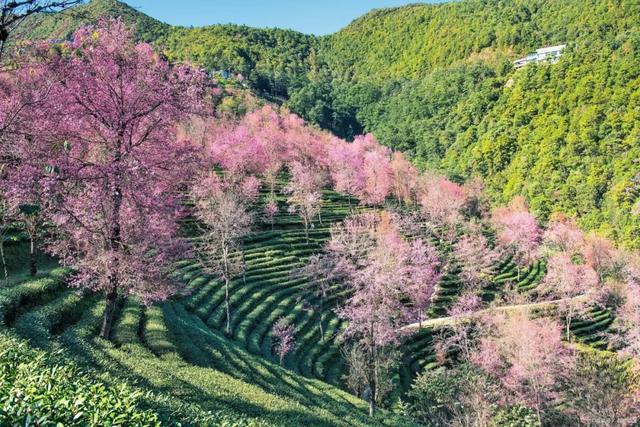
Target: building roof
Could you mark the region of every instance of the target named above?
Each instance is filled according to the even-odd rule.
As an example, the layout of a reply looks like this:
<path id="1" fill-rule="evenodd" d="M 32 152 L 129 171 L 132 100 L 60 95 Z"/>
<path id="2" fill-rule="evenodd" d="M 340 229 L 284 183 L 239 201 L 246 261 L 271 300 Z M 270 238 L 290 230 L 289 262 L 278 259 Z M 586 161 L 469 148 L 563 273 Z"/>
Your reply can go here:
<path id="1" fill-rule="evenodd" d="M 541 48 L 536 50 L 537 55 L 538 54 L 543 54 L 560 51 L 566 47 L 566 44 L 561 44 L 563 45 L 559 45 Z"/>

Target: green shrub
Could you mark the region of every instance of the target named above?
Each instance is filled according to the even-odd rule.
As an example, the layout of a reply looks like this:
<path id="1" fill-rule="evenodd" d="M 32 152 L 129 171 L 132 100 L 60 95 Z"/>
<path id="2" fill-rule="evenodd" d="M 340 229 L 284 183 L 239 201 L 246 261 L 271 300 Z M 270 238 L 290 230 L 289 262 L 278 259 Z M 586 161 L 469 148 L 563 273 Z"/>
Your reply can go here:
<path id="1" fill-rule="evenodd" d="M 108 386 L 70 364 L 52 363 L 50 359 L 56 356 L 30 349 L 26 343 L 0 333 L 0 425 L 83 426 L 111 425 L 118 426 L 159 426 L 159 420 L 155 413 L 140 408 L 139 402 L 143 394 L 123 383 L 115 387 Z"/>

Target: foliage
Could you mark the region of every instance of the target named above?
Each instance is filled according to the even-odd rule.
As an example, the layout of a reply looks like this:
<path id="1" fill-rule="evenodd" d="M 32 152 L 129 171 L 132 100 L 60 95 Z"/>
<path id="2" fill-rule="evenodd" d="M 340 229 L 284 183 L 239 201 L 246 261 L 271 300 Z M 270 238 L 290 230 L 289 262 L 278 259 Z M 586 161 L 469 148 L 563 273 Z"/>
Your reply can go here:
<path id="1" fill-rule="evenodd" d="M 442 368 L 431 371 L 425 371 L 416 378 L 407 394 L 407 411 L 410 416 L 427 426 L 434 427 L 441 427 L 453 425 L 467 425 L 464 420 L 474 420 L 475 425 L 486 425 L 496 409 L 496 403 L 499 398 L 499 391 L 495 383 L 481 371 L 469 365 L 462 365 L 455 369 L 449 370 Z"/>
<path id="2" fill-rule="evenodd" d="M 633 360 L 611 353 L 587 350 L 579 353 L 576 362 L 575 370 L 563 383 L 562 389 L 566 396 L 566 400 L 570 413 L 577 417 L 585 425 L 595 426 L 634 425 L 640 418 L 640 407 L 638 403 L 638 397 L 640 393 L 640 378 Z"/>
<path id="3" fill-rule="evenodd" d="M 30 80 L 38 78 L 49 83 L 35 89 L 37 95 L 46 96 L 46 100 L 21 112 L 32 119 L 31 128 L 23 130 L 34 143 L 20 143 L 20 163 L 11 183 L 17 188 L 35 180 L 45 189 L 42 199 L 48 201 L 40 209 L 55 227 L 56 239 L 50 241 L 47 250 L 77 268 L 72 285 L 104 293 L 109 303 L 106 307 L 102 335 L 109 338 L 115 301 L 118 294 L 133 294 L 148 302 L 162 300 L 176 291 L 178 284 L 168 279 L 170 263 L 184 252 L 185 242 L 179 238 L 176 220 L 181 216 L 176 193 L 188 178 L 195 148 L 186 142 L 172 140 L 177 120 L 198 107 L 203 97 L 204 83 L 202 74 L 188 67 L 172 67 L 146 44 L 135 44 L 130 33 L 119 20 L 101 21 L 99 28 L 84 27 L 76 32 L 72 41 L 64 44 L 68 53 L 46 52 L 37 64 L 28 66 L 31 71 L 17 76 Z"/>
<path id="4" fill-rule="evenodd" d="M 142 392 L 122 383 L 113 386 L 107 385 L 96 379 L 94 375 L 82 371 L 68 362 L 62 363 L 58 358 L 59 354 L 49 354 L 31 349 L 26 343 L 11 337 L 3 332 L 0 337 L 0 423 L 4 425 L 41 425 L 90 426 L 106 425 L 160 426 L 158 415 L 141 407 Z"/>
<path id="5" fill-rule="evenodd" d="M 295 344 L 294 329 L 292 325 L 288 323 L 285 318 L 280 318 L 274 325 L 272 332 L 273 336 L 276 338 L 275 351 L 278 356 L 281 365 L 282 365 L 284 358 L 293 348 Z"/>

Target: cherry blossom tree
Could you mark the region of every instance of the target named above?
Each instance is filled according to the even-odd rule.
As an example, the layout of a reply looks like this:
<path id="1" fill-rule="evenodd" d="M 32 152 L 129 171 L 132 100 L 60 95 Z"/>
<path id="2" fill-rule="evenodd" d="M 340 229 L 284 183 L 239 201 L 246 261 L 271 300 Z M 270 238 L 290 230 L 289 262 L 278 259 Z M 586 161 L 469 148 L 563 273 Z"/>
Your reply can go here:
<path id="1" fill-rule="evenodd" d="M 74 266 L 77 272 L 71 281 L 71 285 L 105 293 L 106 304 L 100 336 L 107 339 L 110 333 L 118 295 L 135 295 L 148 303 L 166 298 L 178 290 L 179 284 L 170 279 L 171 263 L 185 253 L 185 242 L 178 235 L 177 219 L 182 215 L 177 192 L 188 179 L 195 152 L 191 144 L 175 141 L 176 122 L 186 117 L 188 111 L 199 105 L 204 93 L 204 75 L 186 66 L 174 68 L 153 52 L 148 44 L 133 44 L 133 35 L 119 20 L 103 21 L 98 28 L 81 28 L 65 46 L 68 55 L 62 56 L 49 49 L 39 64 L 49 97 L 35 109 L 34 117 L 40 131 L 22 142 L 19 167 L 39 181 L 48 204 L 43 212 L 54 227 L 58 239 L 49 243 L 46 249 Z"/>
<path id="2" fill-rule="evenodd" d="M 474 352 L 479 337 L 484 333 L 482 329 L 483 324 L 473 317 L 482 308 L 482 300 L 477 294 L 470 292 L 466 292 L 461 295 L 447 313 L 454 321 L 445 327 L 436 328 L 437 333 L 435 344 L 437 360 L 442 364 L 450 353 L 455 353 L 464 362 L 469 362 Z"/>
<path id="3" fill-rule="evenodd" d="M 279 359 L 279 362 L 282 367 L 285 356 L 293 349 L 295 343 L 294 328 L 284 317 L 280 317 L 274 325 L 272 329 L 272 334 L 275 339 L 275 344 L 274 349 Z"/>
<path id="4" fill-rule="evenodd" d="M 451 243 L 455 239 L 456 233 L 456 227 L 461 219 L 461 210 L 465 202 L 465 195 L 462 187 L 450 181 L 443 177 L 427 173 L 421 176 L 419 181 L 417 190 L 418 192 L 417 197 L 423 216 L 431 226 L 434 232 Z"/>
<path id="5" fill-rule="evenodd" d="M 615 290 L 621 302 L 614 310 L 615 320 L 611 329 L 610 339 L 614 345 L 622 351 L 622 353 L 637 359 L 640 358 L 640 265 L 640 260 L 636 254 L 630 261 L 629 265 L 625 269 L 625 281 L 621 282 Z"/>
<path id="6" fill-rule="evenodd" d="M 352 274 L 345 283 L 354 293 L 337 312 L 340 317 L 348 320 L 349 324 L 344 333 L 344 338 L 356 344 L 357 353 L 364 357 L 364 369 L 359 379 L 366 385 L 369 404 L 369 414 L 373 416 L 377 402 L 381 399 L 386 386 L 383 380 L 390 366 L 386 357 L 398 343 L 400 327 L 405 321 L 407 314 L 401 301 L 402 291 L 405 284 L 403 272 L 407 264 L 406 258 L 408 245 L 401 238 L 396 227 L 390 221 L 390 216 L 384 213 L 379 215 L 373 214 L 357 215 L 346 220 L 345 224 L 334 227 L 332 231 L 332 240 L 329 244 L 329 250 L 346 262 L 352 264 Z"/>
<path id="7" fill-rule="evenodd" d="M 432 245 L 426 244 L 420 239 L 412 241 L 406 251 L 405 265 L 403 273 L 405 275 L 403 288 L 408 295 L 412 303 L 413 308 L 417 314 L 420 329 L 423 323 L 424 313 L 431 304 L 436 287 L 442 276 L 441 267 L 441 263 L 436 250 Z"/>
<path id="8" fill-rule="evenodd" d="M 485 320 L 489 326 L 484 329 L 491 332 L 480 339 L 478 349 L 471 358 L 472 362 L 481 367 L 499 380 L 506 389 L 513 393 L 514 403 L 524 403 L 536 410 L 539 422 L 542 423 L 542 414 L 557 398 L 557 385 L 560 378 L 572 367 L 573 355 L 561 342 L 561 325 L 549 319 L 530 319 L 528 311 L 518 311 L 506 316 L 493 314 L 491 319 Z"/>
<path id="9" fill-rule="evenodd" d="M 332 142 L 329 147 L 328 155 L 330 160 L 329 165 L 330 174 L 336 191 L 347 195 L 350 208 L 351 206 L 351 198 L 362 194 L 365 183 L 365 179 L 363 171 L 363 159 L 359 154 L 356 146 L 345 142 L 336 138 Z"/>
<path id="10" fill-rule="evenodd" d="M 550 221 L 544 233 L 543 242 L 548 249 L 555 251 L 561 251 L 566 252 L 572 255 L 581 251 L 585 243 L 585 239 L 583 233 L 578 227 L 573 218 L 560 214 L 556 214 Z"/>
<path id="11" fill-rule="evenodd" d="M 249 204 L 255 200 L 257 193 L 255 180 L 250 177 L 246 177 L 239 181 L 228 175 L 221 179 L 215 172 L 211 172 L 208 176 L 200 180 L 193 188 L 192 195 L 196 209 L 196 215 L 201 231 L 200 239 L 196 251 L 204 271 L 217 277 L 224 282 L 226 322 L 225 330 L 226 334 L 231 334 L 231 316 L 229 298 L 230 281 L 245 271 L 244 258 L 242 254 L 242 241 L 251 231 L 253 217 L 248 211 Z"/>
<path id="12" fill-rule="evenodd" d="M 298 214 L 303 221 L 304 225 L 306 242 L 309 243 L 309 228 L 316 216 L 320 214 L 322 203 L 322 195 L 321 191 L 324 183 L 324 177 L 321 171 L 307 166 L 295 161 L 290 167 L 291 179 L 289 183 L 283 190 L 288 196 L 289 212 Z"/>
<path id="13" fill-rule="evenodd" d="M 571 256 L 568 252 L 560 252 L 553 255 L 548 259 L 547 266 L 547 273 L 539 288 L 539 292 L 562 300 L 560 306 L 565 316 L 565 321 L 566 339 L 570 340 L 570 329 L 572 321 L 579 310 L 586 307 L 590 301 L 586 299 L 581 300 L 576 297 L 593 294 L 599 282 L 597 274 L 590 266 L 585 264 L 579 265 L 574 262 Z"/>
<path id="14" fill-rule="evenodd" d="M 603 281 L 604 277 L 610 270 L 612 268 L 615 257 L 615 248 L 612 242 L 608 239 L 594 233 L 590 233 L 585 238 L 583 249 L 583 255 L 586 261 L 597 273 L 600 281 Z"/>
<path id="15" fill-rule="evenodd" d="M 391 192 L 398 202 L 399 203 L 411 203 L 413 199 L 418 177 L 418 173 L 416 169 L 405 157 L 401 152 L 394 152 L 390 163 L 390 167 L 392 172 L 392 179 Z"/>
<path id="16" fill-rule="evenodd" d="M 329 254 L 317 254 L 311 256 L 307 264 L 293 273 L 293 277 L 303 277 L 308 280 L 305 286 L 305 297 L 309 306 L 318 314 L 318 326 L 322 343 L 325 343 L 325 335 L 323 325 L 323 316 L 326 300 L 330 293 L 343 288 L 343 283 L 352 273 L 350 264 L 346 263 L 339 257 L 334 257 Z"/>
<path id="17" fill-rule="evenodd" d="M 276 200 L 271 196 L 267 201 L 263 209 L 263 213 L 265 221 L 266 221 L 271 225 L 271 229 L 273 232 L 274 228 L 275 216 L 279 213 L 279 208 Z"/>
<path id="18" fill-rule="evenodd" d="M 465 235 L 458 240 L 454 245 L 453 250 L 453 258 L 460 269 L 459 277 L 462 281 L 466 289 L 470 291 L 477 291 L 489 283 L 493 274 L 493 267 L 499 258 L 499 254 L 494 250 L 489 247 L 486 237 L 479 231 L 475 231 Z"/>
<path id="19" fill-rule="evenodd" d="M 518 280 L 520 280 L 520 268 L 530 265 L 537 253 L 541 237 L 541 231 L 534 216 L 528 210 L 527 206 L 522 198 L 515 198 L 507 207 L 499 208 L 494 211 L 493 216 L 494 224 L 497 230 L 497 238 L 499 247 L 505 252 L 510 253 L 514 258 L 518 267 Z"/>
<path id="20" fill-rule="evenodd" d="M 363 204 L 378 205 L 383 204 L 391 189 L 393 175 L 390 164 L 390 152 L 388 148 L 380 146 L 372 136 L 368 135 L 364 138 L 372 138 L 372 143 L 374 148 L 364 153 L 363 169 L 364 183 L 364 188 L 359 198 Z M 357 139 L 354 144 L 358 143 Z"/>

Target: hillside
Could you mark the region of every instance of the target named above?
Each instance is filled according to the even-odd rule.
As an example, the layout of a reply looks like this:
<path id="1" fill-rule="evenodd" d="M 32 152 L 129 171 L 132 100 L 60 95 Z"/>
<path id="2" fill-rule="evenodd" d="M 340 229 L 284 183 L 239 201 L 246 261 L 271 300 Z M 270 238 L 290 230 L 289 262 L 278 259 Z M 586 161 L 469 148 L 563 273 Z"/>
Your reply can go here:
<path id="1" fill-rule="evenodd" d="M 597 174 L 626 166 L 613 161 L 633 154 L 634 112 L 625 111 L 636 88 L 627 60 L 633 46 L 600 44 L 570 42 L 559 60 L 514 70 L 510 59 L 475 59 L 452 51 L 404 79 L 371 66 L 368 78 L 353 72 L 338 77 L 328 37 L 310 44 L 297 33 L 225 25 L 198 29 L 174 28 L 143 17 L 118 2 L 99 0 L 84 6 L 85 17 L 123 13 L 124 19 L 102 19 L 68 38 L 21 45 L 0 74 L 0 136 L 3 162 L 0 190 L 0 343 L 10 348 L 0 352 L 0 425 L 113 425 L 332 426 L 464 425 L 470 421 L 492 426 L 635 425 L 640 418 L 640 339 L 640 255 L 578 225 L 600 226 L 604 217 L 593 216 L 610 183 Z M 342 139 L 284 108 L 257 101 L 249 92 L 260 73 L 281 70 L 298 61 L 290 76 L 298 76 L 312 64 L 300 86 L 281 86 L 291 92 L 290 105 L 309 100 L 312 112 L 348 134 L 373 125 L 392 150 L 370 133 Z M 64 15 L 38 17 L 60 36 L 82 20 L 76 8 Z M 482 3 L 469 2 L 426 7 L 429 13 L 458 14 Z M 412 7 L 374 13 L 352 24 L 366 33 L 372 16 L 401 14 Z M 150 47 L 130 24 L 144 21 L 153 29 Z M 589 74 L 597 61 L 611 61 L 619 67 Z M 605 41 L 620 28 L 604 26 L 600 33 Z M 236 74 L 232 67 L 247 67 L 248 79 Z M 578 178 L 553 175 L 565 168 Z M 576 220 L 572 203 L 584 208 Z M 262 95 L 283 100 L 285 92 Z M 638 195 L 627 190 L 628 204 Z"/>
<path id="2" fill-rule="evenodd" d="M 263 98 L 285 104 L 304 118 L 347 139 L 363 132 L 372 132 L 384 144 L 407 153 L 419 166 L 440 169 L 459 181 L 477 175 L 484 177 L 494 202 L 505 202 L 518 194 L 525 195 L 535 212 L 545 219 L 557 209 L 578 216 L 584 229 L 598 229 L 631 248 L 640 246 L 640 223 L 632 212 L 639 194 L 634 165 L 638 118 L 639 8 L 635 2 L 570 1 L 532 0 L 517 1 L 479 0 L 374 10 L 333 35 L 319 38 L 285 30 L 219 25 L 201 28 L 175 28 L 162 24 L 115 0 L 96 0 L 60 15 L 46 15 L 33 35 L 63 37 L 81 23 L 94 22 L 97 16 L 119 16 L 138 26 L 140 38 L 155 42 L 172 60 L 191 60 L 208 68 L 242 74 L 251 88 Z M 511 61 L 538 47 L 565 42 L 570 45 L 559 65 L 532 67 L 515 73 Z"/>
<path id="3" fill-rule="evenodd" d="M 636 2 L 570 1 L 467 1 L 438 5 L 420 5 L 373 11 L 323 41 L 320 55 L 326 67 L 311 75 L 309 84 L 290 98 L 291 109 L 337 134 L 348 137 L 361 131 L 373 132 L 384 144 L 408 153 L 417 164 L 442 170 L 461 181 L 475 175 L 484 177 L 495 202 L 505 202 L 518 193 L 526 196 L 535 211 L 545 219 L 556 209 L 578 216 L 585 229 L 598 229 L 629 246 L 639 246 L 639 219 L 631 211 L 638 198 L 635 165 L 638 127 L 639 6 Z M 515 72 L 511 61 L 538 47 L 566 42 L 570 46 L 558 64 L 533 66 Z"/>

